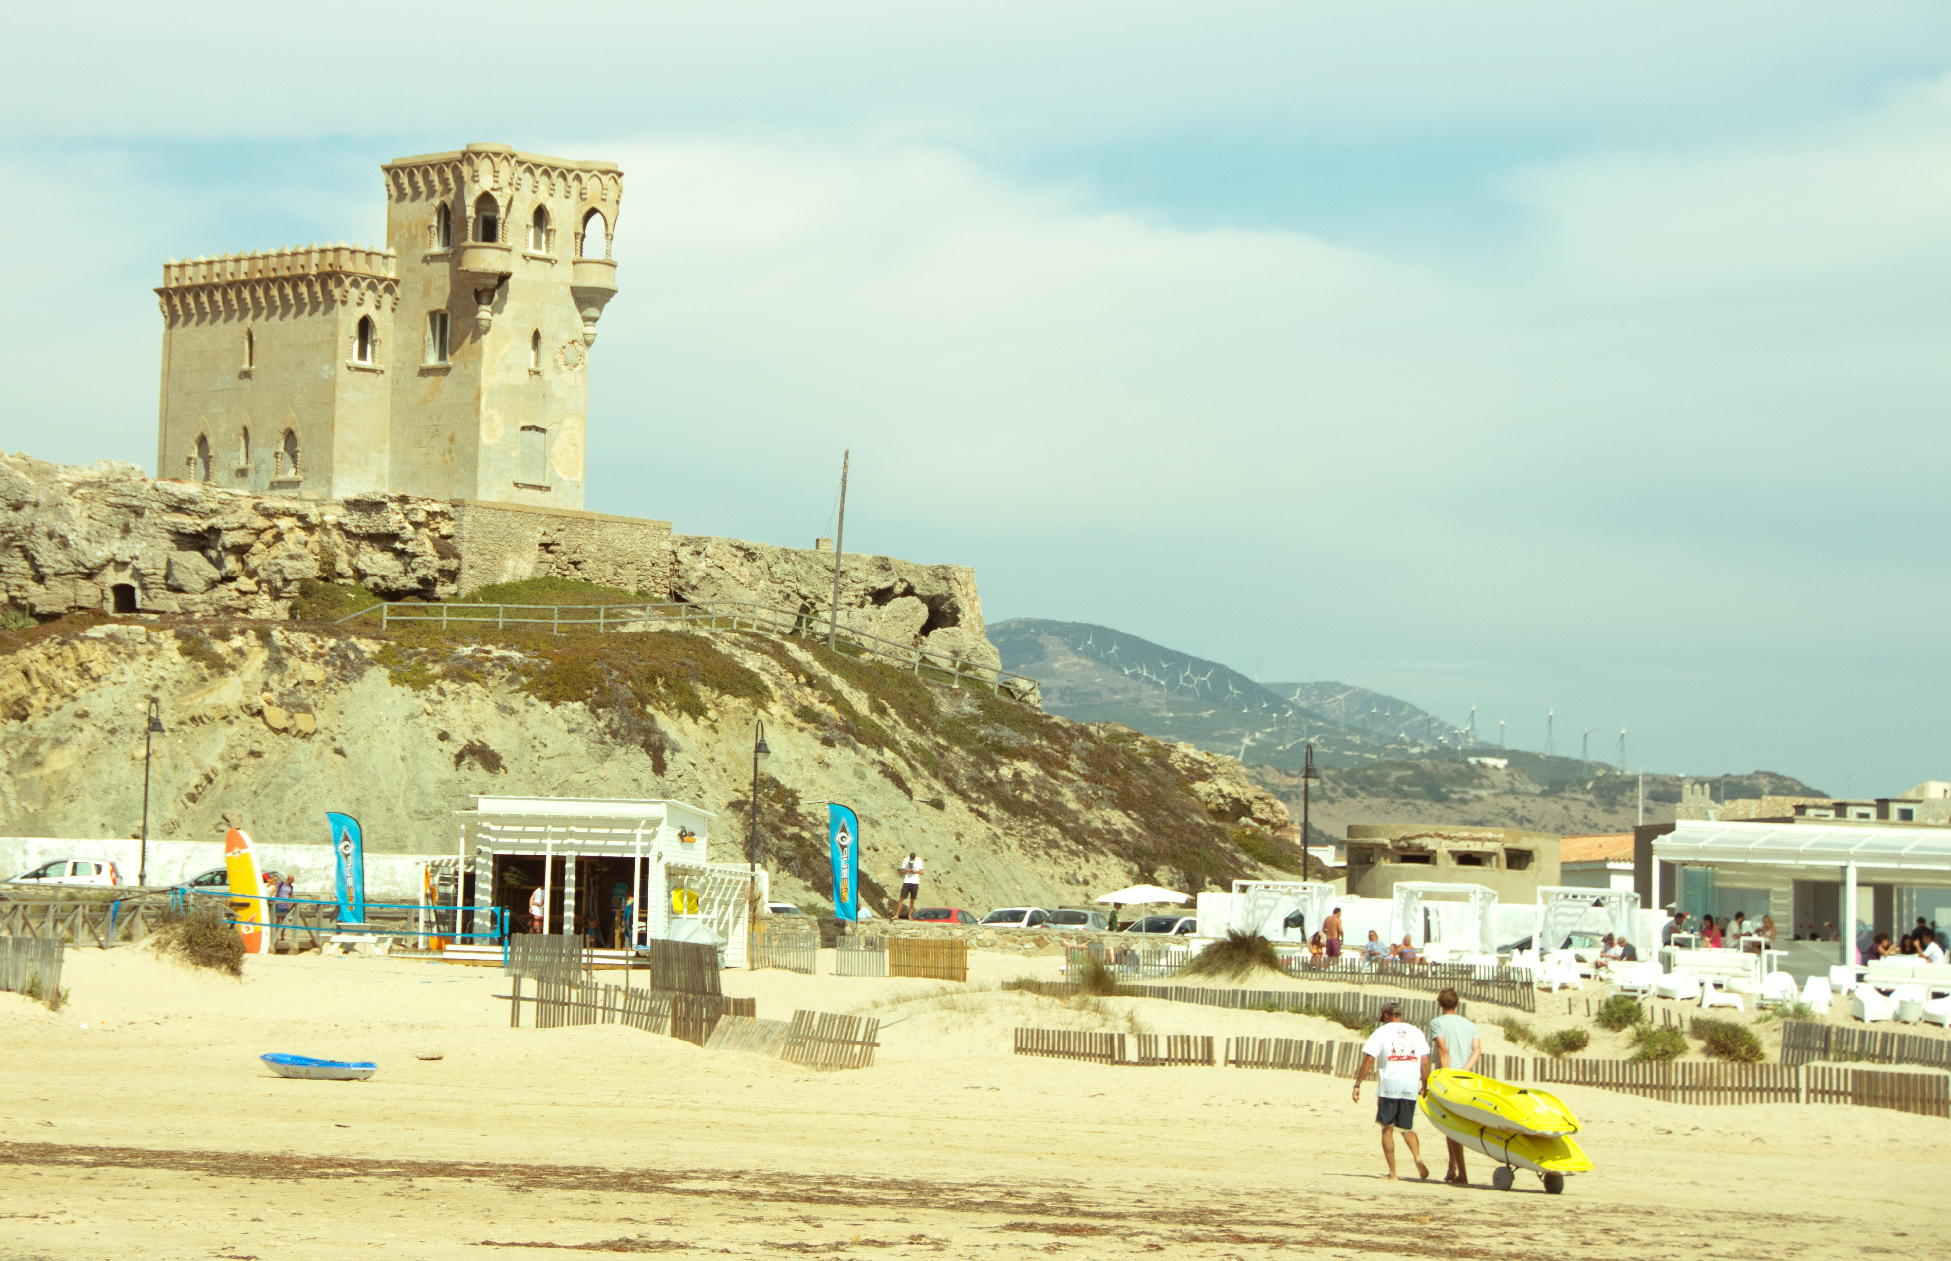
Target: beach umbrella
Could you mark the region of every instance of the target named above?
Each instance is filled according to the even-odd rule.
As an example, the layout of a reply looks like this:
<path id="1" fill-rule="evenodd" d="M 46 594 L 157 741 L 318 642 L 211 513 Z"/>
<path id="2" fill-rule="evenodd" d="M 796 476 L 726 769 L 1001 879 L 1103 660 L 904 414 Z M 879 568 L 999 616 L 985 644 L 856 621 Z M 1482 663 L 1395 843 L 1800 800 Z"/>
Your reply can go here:
<path id="1" fill-rule="evenodd" d="M 1140 905 L 1162 903 L 1183 904 L 1190 900 L 1189 895 L 1153 885 L 1137 885 L 1100 896 L 1094 900 L 1100 904 Z"/>

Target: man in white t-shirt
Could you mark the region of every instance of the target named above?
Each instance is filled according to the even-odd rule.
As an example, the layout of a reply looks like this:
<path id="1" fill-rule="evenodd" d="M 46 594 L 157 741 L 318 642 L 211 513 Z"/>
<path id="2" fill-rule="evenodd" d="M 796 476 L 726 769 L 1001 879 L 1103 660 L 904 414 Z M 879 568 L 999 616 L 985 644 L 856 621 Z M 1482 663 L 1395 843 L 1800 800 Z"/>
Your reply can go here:
<path id="1" fill-rule="evenodd" d="M 1381 1008 L 1381 1024 L 1363 1046 L 1363 1058 L 1353 1086 L 1353 1100 L 1360 1101 L 1362 1083 L 1373 1066 L 1378 1072 L 1378 1098 L 1377 1121 L 1381 1128 L 1381 1142 L 1390 1181 L 1397 1178 L 1393 1131 L 1400 1128 L 1421 1178 L 1427 1180 L 1429 1170 L 1421 1159 L 1418 1140 L 1412 1129 L 1418 1098 L 1424 1092 L 1430 1070 L 1430 1046 L 1421 1030 L 1403 1021 L 1399 1004 L 1390 1001 Z"/>
<path id="2" fill-rule="evenodd" d="M 912 919 L 915 912 L 920 882 L 924 871 L 924 861 L 919 858 L 917 852 L 911 852 L 900 866 L 902 882 L 895 914 L 896 918 L 903 918 L 905 905 L 905 918 Z"/>
<path id="3" fill-rule="evenodd" d="M 1934 935 L 1927 935 L 1918 939 L 1921 943 L 1920 954 L 1926 962 L 1935 965 L 1943 965 L 1946 957 L 1945 952 L 1936 940 Z"/>

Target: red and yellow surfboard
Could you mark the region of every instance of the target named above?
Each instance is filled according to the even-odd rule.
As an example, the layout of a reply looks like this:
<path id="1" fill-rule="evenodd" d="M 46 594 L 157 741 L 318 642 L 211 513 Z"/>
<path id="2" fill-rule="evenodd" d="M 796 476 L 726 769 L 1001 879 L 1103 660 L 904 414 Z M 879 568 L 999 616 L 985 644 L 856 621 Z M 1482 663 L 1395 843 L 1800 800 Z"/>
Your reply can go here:
<path id="1" fill-rule="evenodd" d="M 231 898 L 229 905 L 248 954 L 268 954 L 272 935 L 268 929 L 270 918 L 262 884 L 259 865 L 248 835 L 240 829 L 231 829 L 226 834 L 224 852 Z"/>

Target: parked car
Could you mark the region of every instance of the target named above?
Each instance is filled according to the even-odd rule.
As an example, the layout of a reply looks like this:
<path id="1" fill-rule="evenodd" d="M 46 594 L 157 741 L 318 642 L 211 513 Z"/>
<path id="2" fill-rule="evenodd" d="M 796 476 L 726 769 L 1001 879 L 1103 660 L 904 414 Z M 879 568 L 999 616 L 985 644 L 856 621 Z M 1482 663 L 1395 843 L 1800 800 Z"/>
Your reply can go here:
<path id="1" fill-rule="evenodd" d="M 918 908 L 911 918 L 916 922 L 944 924 L 973 925 L 979 922 L 970 911 L 960 908 L 938 907 Z"/>
<path id="2" fill-rule="evenodd" d="M 1031 928 L 1047 924 L 1050 913 L 1040 908 L 1026 907 L 994 909 L 980 921 L 982 925 L 997 927 Z"/>
<path id="3" fill-rule="evenodd" d="M 1053 927 L 1087 931 L 1107 931 L 1108 922 L 1104 914 L 1095 910 L 1073 909 L 1058 909 L 1050 913 L 1049 923 Z"/>
<path id="4" fill-rule="evenodd" d="M 768 901 L 767 906 L 768 912 L 773 915 L 795 915 L 802 916 L 806 913 L 793 904 L 775 901 Z"/>
<path id="5" fill-rule="evenodd" d="M 1153 915 L 1139 918 L 1125 928 L 1123 932 L 1156 935 L 1191 935 L 1197 930 L 1196 918 L 1167 915 Z"/>
<path id="6" fill-rule="evenodd" d="M 113 886 L 120 883 L 115 863 L 100 860 L 68 859 L 49 862 L 31 871 L 11 879 L 8 883 L 55 885 L 82 885 Z"/>
<path id="7" fill-rule="evenodd" d="M 228 892 L 230 887 L 228 869 L 221 866 L 200 873 L 174 887 L 181 889 L 200 892 Z"/>

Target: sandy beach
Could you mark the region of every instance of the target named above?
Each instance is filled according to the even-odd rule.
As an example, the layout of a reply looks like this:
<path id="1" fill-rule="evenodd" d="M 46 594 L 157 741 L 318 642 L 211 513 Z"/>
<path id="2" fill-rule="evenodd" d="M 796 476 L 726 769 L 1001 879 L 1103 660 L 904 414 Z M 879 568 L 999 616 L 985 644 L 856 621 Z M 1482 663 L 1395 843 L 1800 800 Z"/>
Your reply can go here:
<path id="1" fill-rule="evenodd" d="M 1011 1055 L 1014 1026 L 1348 1039 L 1355 1034 L 1313 1018 L 1128 999 L 1065 1002 L 997 988 L 1009 976 L 1056 976 L 1059 960 L 973 955 L 970 984 L 727 972 L 727 992 L 757 997 L 760 1015 L 785 1018 L 796 1008 L 877 1014 L 886 1022 L 875 1068 L 826 1074 L 619 1027 L 510 1030 L 500 971 L 390 958 L 253 957 L 240 983 L 126 947 L 68 952 L 61 1012 L 1 993 L 0 1256 L 169 1258 L 490 1257 L 577 1251 L 752 1256 L 1107 1255 L 1564 1258 L 1825 1257 L 1928 1248 L 1951 1220 L 1914 1158 L 1951 1134 L 1943 1120 L 1847 1106 L 1680 1107 L 1575 1086 L 1558 1088 L 1586 1125 L 1580 1140 L 1597 1167 L 1551 1198 L 1529 1174 L 1508 1194 L 1489 1189 L 1487 1161 L 1473 1165 L 1474 1187 L 1382 1180 L 1371 1082 L 1355 1105 L 1346 1082 L 1316 1074 L 1219 1068 L 1116 1068 Z M 255 1058 L 268 1051 L 378 1060 L 381 1072 L 366 1083 L 289 1081 L 272 1076 Z M 1441 1139 L 1421 1124 L 1418 1131 L 1441 1176 Z M 1497 1007 L 1476 1011 L 1495 1050 Z"/>

